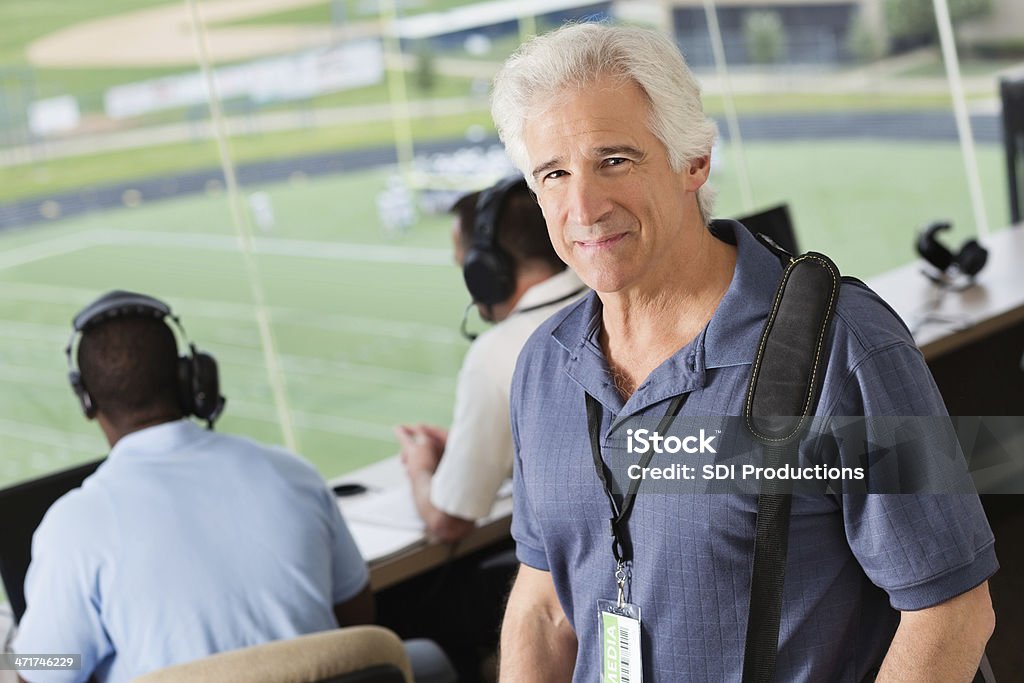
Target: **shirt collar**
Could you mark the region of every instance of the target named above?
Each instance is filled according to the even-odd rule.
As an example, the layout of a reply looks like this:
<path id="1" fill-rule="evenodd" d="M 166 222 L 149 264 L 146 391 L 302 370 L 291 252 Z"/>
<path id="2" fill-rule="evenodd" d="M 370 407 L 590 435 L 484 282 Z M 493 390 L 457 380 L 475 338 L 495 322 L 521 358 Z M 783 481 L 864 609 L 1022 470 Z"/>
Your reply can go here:
<path id="1" fill-rule="evenodd" d="M 127 434 L 117 441 L 108 455 L 108 459 L 119 457 L 121 453 L 129 453 L 129 458 L 147 455 L 160 455 L 177 451 L 203 437 L 208 432 L 190 419 L 181 419 L 152 426 Z"/>
<path id="2" fill-rule="evenodd" d="M 716 237 L 737 247 L 736 265 L 730 285 L 705 329 L 693 340 L 656 368 L 624 405 L 616 389 L 598 341 L 601 319 L 602 304 L 596 293 L 591 293 L 578 303 L 552 331 L 552 337 L 570 355 L 565 371 L 585 390 L 612 411 L 631 414 L 676 395 L 689 392 L 704 386 L 706 369 L 753 363 L 763 324 L 768 313 L 782 270 L 780 260 L 740 224 L 730 220 L 715 220 L 710 229 Z"/>
<path id="3" fill-rule="evenodd" d="M 578 291 L 581 293 L 586 287 L 576 274 L 569 267 L 560 272 L 528 288 L 516 303 L 513 312 L 532 307 L 542 306 L 547 302 L 558 303 L 565 303 L 560 300 Z"/>
<path id="4" fill-rule="evenodd" d="M 763 326 L 771 307 L 783 269 L 779 258 L 759 241 L 752 233 L 735 221 L 713 221 L 713 230 L 730 242 L 736 241 L 737 259 L 731 284 L 704 332 L 705 366 L 711 368 L 753 363 Z"/>

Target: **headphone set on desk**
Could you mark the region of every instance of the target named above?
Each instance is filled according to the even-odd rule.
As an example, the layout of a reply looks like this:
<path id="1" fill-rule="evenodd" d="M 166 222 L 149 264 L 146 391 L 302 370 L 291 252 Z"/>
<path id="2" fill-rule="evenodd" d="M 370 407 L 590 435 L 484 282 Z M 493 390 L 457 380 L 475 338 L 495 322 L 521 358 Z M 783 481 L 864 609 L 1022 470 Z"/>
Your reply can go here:
<path id="1" fill-rule="evenodd" d="M 987 262 L 988 252 L 980 243 L 973 239 L 965 241 L 956 255 L 938 240 L 936 233 L 949 230 L 952 224 L 945 221 L 938 221 L 929 225 L 920 232 L 916 242 L 916 249 L 923 258 L 941 273 L 938 278 L 928 273 L 924 273 L 932 280 L 939 283 L 943 282 L 942 278 L 962 274 L 971 279 L 981 271 Z"/>
<path id="2" fill-rule="evenodd" d="M 86 417 L 91 419 L 97 414 L 97 407 L 85 386 L 76 363 L 77 347 L 83 335 L 100 323 L 116 318 L 136 317 L 163 320 L 187 347 L 188 354 L 178 356 L 176 373 L 180 406 L 184 414 L 206 420 L 210 429 L 223 411 L 226 400 L 220 393 L 217 363 L 212 355 L 199 351 L 187 338 L 184 328 L 166 303 L 146 295 L 118 290 L 107 293 L 80 311 L 73 319 L 73 332 L 65 350 L 68 362 L 68 375 L 69 381 Z"/>

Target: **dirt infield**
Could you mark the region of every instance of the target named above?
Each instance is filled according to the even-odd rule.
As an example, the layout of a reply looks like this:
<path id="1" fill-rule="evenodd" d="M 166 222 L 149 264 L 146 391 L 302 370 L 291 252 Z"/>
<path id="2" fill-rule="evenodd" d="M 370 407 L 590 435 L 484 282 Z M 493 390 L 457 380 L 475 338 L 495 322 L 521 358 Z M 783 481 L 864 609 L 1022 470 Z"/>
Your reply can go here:
<path id="1" fill-rule="evenodd" d="M 87 21 L 44 36 L 28 45 L 27 55 L 30 62 L 37 67 L 62 68 L 85 68 L 195 66 L 196 54 L 190 14 L 185 2 L 176 3 Z M 377 34 L 379 30 L 376 22 L 353 23 L 338 27 L 324 26 L 216 26 L 225 23 L 323 3 L 327 0 L 204 0 L 200 5 L 200 14 L 206 26 L 211 55 L 216 62 L 240 60 L 298 50 L 338 40 Z"/>

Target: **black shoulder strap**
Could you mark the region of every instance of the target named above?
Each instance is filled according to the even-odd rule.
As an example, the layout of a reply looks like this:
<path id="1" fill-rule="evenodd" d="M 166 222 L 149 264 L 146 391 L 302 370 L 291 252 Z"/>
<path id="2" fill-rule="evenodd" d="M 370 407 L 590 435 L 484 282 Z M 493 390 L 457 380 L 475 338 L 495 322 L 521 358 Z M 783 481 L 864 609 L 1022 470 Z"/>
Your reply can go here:
<path id="1" fill-rule="evenodd" d="M 749 432 L 766 447 L 766 467 L 778 466 L 784 461 L 787 450 L 797 448 L 797 439 L 806 428 L 808 417 L 814 413 L 820 393 L 826 362 L 824 351 L 841 281 L 838 269 L 827 256 L 812 252 L 793 258 L 767 244 L 783 261 L 785 268 L 760 340 L 744 405 L 744 416 Z M 771 683 L 774 679 L 782 605 L 782 597 L 787 553 L 791 494 L 783 491 L 779 482 L 770 480 L 762 486 L 758 499 L 755 543 L 743 668 L 742 683 Z"/>

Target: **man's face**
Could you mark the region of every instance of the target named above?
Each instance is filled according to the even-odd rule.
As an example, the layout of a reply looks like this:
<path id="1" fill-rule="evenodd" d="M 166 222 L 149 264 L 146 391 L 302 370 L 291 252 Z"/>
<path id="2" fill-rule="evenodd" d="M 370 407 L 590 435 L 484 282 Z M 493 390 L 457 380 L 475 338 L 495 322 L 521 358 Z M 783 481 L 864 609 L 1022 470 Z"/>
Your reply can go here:
<path id="1" fill-rule="evenodd" d="M 671 170 L 663 143 L 647 128 L 648 104 L 645 94 L 635 83 L 605 76 L 582 89 L 562 91 L 545 113 L 526 122 L 523 134 L 540 203 L 556 253 L 592 288 L 600 292 L 617 292 L 647 284 L 657 287 L 659 280 L 683 265 L 677 262 L 679 244 L 684 238 L 685 217 L 696 211 L 696 190 L 707 180 L 707 158 L 701 159 L 679 172 Z"/>
<path id="2" fill-rule="evenodd" d="M 451 228 L 451 237 L 453 245 L 453 259 L 457 267 L 462 268 L 465 256 L 465 250 L 463 242 L 461 226 L 461 220 L 456 217 Z"/>

